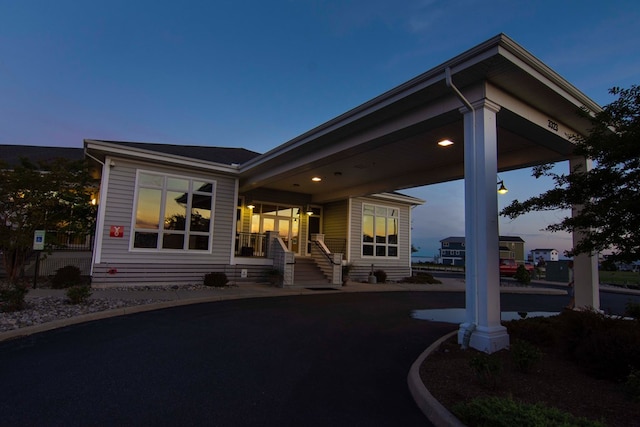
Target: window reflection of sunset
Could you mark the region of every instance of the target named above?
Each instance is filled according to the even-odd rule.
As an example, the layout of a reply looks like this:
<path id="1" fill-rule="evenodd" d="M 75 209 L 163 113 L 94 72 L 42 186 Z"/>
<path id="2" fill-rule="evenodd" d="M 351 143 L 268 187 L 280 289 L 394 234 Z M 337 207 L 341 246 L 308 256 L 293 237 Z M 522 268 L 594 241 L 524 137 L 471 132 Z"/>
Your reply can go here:
<path id="1" fill-rule="evenodd" d="M 159 229 L 159 221 L 161 201 L 161 191 L 156 189 L 140 188 L 138 195 L 138 202 L 136 214 L 136 228 L 153 229 Z"/>
<path id="2" fill-rule="evenodd" d="M 169 224 L 174 224 L 175 230 L 185 230 L 186 210 L 185 206 L 177 202 L 177 199 L 181 197 L 183 193 L 168 191 L 166 200 L 165 205 L 165 216 L 164 220 L 165 224 L 165 228 Z"/>

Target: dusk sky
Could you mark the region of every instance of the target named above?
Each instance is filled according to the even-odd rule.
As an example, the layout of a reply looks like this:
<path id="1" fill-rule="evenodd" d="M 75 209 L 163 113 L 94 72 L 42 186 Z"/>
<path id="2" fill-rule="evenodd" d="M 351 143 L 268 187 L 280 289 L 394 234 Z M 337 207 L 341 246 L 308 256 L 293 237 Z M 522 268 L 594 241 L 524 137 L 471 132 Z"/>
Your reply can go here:
<path id="1" fill-rule="evenodd" d="M 81 147 L 84 138 L 160 143 L 241 147 L 263 153 L 334 117 L 349 110 L 472 47 L 503 32 L 602 106 L 613 101 L 608 89 L 640 84 L 640 1 L 590 1 L 358 0 L 184 1 L 0 0 L 0 144 Z M 462 181 L 403 191 L 428 201 L 414 210 L 413 242 L 426 257 L 436 254 L 441 238 L 464 235 L 464 194 Z M 565 212 L 532 213 L 512 221 L 500 218 L 500 233 L 524 238 L 527 251 L 537 248 L 570 249 L 570 236 L 539 231 L 549 223 L 558 221 Z M 499 198 L 500 207 L 547 190 L 552 182 L 533 179 L 530 169 L 500 174 L 510 192 Z M 567 163 L 560 163 L 556 170 L 568 170 Z"/>

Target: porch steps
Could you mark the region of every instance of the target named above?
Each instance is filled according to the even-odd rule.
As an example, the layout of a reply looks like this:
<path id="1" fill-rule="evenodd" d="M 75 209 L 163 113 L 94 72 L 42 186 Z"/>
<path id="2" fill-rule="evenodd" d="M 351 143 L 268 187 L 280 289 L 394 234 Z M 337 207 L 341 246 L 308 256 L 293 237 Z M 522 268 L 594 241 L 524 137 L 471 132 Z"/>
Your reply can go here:
<path id="1" fill-rule="evenodd" d="M 294 287 L 306 287 L 331 286 L 331 281 L 325 276 L 312 258 L 306 257 L 295 257 L 294 282 Z"/>

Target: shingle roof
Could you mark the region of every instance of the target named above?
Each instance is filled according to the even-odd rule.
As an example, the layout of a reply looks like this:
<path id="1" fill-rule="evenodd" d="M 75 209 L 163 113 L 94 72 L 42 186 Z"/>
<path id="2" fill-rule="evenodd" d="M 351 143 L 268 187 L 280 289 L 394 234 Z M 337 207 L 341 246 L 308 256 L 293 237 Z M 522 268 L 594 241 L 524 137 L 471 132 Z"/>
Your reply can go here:
<path id="1" fill-rule="evenodd" d="M 10 166 L 14 166 L 20 164 L 20 158 L 26 158 L 35 163 L 41 161 L 47 162 L 58 158 L 62 158 L 70 160 L 82 160 L 84 157 L 84 148 L 55 147 L 51 147 L 24 145 L 0 145 L 0 159 Z"/>
<path id="2" fill-rule="evenodd" d="M 216 147 L 210 146 L 176 145 L 166 144 L 150 143 L 111 141 L 99 140 L 102 142 L 133 148 L 180 156 L 196 159 L 224 164 L 241 164 L 251 159 L 260 155 L 260 153 L 242 148 Z"/>

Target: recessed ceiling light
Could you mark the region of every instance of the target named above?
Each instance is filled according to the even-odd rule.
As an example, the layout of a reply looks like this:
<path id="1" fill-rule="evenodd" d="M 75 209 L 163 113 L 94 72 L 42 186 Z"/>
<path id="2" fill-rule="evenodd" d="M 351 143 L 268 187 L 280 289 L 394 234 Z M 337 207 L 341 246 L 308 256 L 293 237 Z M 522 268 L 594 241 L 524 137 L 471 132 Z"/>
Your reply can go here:
<path id="1" fill-rule="evenodd" d="M 449 146 L 454 144 L 453 142 L 447 139 L 445 139 L 438 142 L 438 145 L 444 147 Z"/>
<path id="2" fill-rule="evenodd" d="M 311 179 L 311 180 L 315 182 L 319 182 L 323 179 L 320 177 L 316 176 Z"/>

